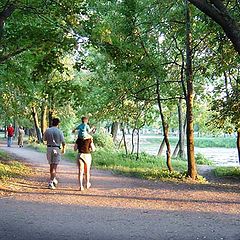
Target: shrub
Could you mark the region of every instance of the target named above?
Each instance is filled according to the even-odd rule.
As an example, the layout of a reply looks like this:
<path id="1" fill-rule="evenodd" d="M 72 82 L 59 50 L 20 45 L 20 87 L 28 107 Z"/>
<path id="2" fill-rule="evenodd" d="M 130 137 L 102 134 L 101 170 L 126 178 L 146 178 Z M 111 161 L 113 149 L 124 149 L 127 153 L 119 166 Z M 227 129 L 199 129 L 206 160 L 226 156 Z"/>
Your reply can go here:
<path id="1" fill-rule="evenodd" d="M 105 131 L 100 130 L 99 132 L 93 135 L 94 143 L 97 147 L 99 147 L 107 149 L 114 149 L 114 143 L 112 138 L 110 134 L 103 132 Z"/>
<path id="2" fill-rule="evenodd" d="M 197 153 L 195 157 L 196 163 L 196 164 L 201 165 L 210 165 L 208 166 L 214 165 L 212 161 L 206 158 L 203 154 L 199 153 Z"/>
<path id="3" fill-rule="evenodd" d="M 216 176 L 221 177 L 234 177 L 239 178 L 240 181 L 240 167 L 216 167 L 213 171 Z"/>

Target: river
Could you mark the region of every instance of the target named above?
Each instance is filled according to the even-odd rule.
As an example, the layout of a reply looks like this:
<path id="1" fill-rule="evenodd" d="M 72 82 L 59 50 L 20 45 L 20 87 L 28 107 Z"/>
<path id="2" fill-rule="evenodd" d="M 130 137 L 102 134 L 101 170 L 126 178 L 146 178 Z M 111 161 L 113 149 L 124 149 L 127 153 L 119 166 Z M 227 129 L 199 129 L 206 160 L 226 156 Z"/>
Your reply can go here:
<path id="1" fill-rule="evenodd" d="M 220 166 L 239 166 L 237 148 L 227 148 L 217 147 L 203 148 L 195 147 L 195 154 L 199 153 L 204 155 L 207 159 L 212 160 L 215 165 Z M 158 151 L 159 147 L 159 145 L 160 144 L 154 143 L 149 144 L 147 141 L 148 138 L 154 138 L 152 137 L 159 139 L 159 143 L 161 142 L 162 137 L 154 136 L 146 136 L 142 135 L 141 137 L 140 135 L 140 152 L 145 152 L 152 155 L 156 155 Z M 130 146 L 130 136 L 127 137 L 128 141 L 128 142 Z M 175 147 L 172 147 L 172 152 L 174 148 Z"/>

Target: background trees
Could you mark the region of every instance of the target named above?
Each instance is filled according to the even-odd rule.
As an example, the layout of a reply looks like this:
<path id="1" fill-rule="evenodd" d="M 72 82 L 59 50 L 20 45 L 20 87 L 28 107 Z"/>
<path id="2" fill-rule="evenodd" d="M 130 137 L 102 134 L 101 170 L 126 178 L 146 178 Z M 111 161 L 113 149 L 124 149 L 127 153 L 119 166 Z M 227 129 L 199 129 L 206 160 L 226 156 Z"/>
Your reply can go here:
<path id="1" fill-rule="evenodd" d="M 30 5 L 28 1 L 5 1 L 0 4 L 0 61 L 1 93 L 0 101 L 6 120 L 14 119 L 19 123 L 33 127 L 29 119 L 33 116 L 39 142 L 42 134 L 54 115 L 61 115 L 64 120 L 63 126 L 67 134 L 82 114 L 89 114 L 95 123 L 103 122 L 109 125 L 121 127 L 124 138 L 126 129 L 131 129 L 132 137 L 136 132 L 139 140 L 139 130 L 145 125 L 149 125 L 161 119 L 162 132 L 164 133 L 164 141 L 167 145 L 167 164 L 171 172 L 171 147 L 168 140 L 169 129 L 179 127 L 179 155 L 184 156 L 184 125 L 186 117 L 189 172 L 189 176 L 195 179 L 197 175 L 194 157 L 194 130 L 209 131 L 208 119 L 218 120 L 218 126 L 223 127 L 224 118 L 232 127 L 232 131 L 239 131 L 238 100 L 239 90 L 239 72 L 238 35 L 239 12 L 234 11 L 238 6 L 237 1 L 229 1 L 227 5 L 224 1 L 177 1 L 157 2 L 152 0 L 108 1 L 104 0 L 98 1 L 55 1 L 34 0 Z M 133 145 L 130 152 L 139 151 L 138 146 Z M 210 16 L 214 21 L 210 20 L 204 13 Z M 230 45 L 229 38 L 236 50 Z M 188 3 L 192 2 L 197 8 Z"/>

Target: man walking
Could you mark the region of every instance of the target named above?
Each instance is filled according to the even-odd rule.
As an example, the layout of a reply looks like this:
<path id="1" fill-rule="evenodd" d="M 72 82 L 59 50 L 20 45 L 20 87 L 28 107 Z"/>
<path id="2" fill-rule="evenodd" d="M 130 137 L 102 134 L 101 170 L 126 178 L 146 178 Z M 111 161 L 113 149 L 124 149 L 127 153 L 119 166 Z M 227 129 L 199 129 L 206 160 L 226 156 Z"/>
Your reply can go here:
<path id="1" fill-rule="evenodd" d="M 57 171 L 57 167 L 61 159 L 61 153 L 64 154 L 65 152 L 65 143 L 63 134 L 59 129 L 59 125 L 60 121 L 57 117 L 52 120 L 52 127 L 48 128 L 45 132 L 43 138 L 43 140 L 47 142 L 47 159 L 50 165 L 50 180 L 48 186 L 49 189 L 55 189 L 58 183 L 56 176 Z"/>
<path id="2" fill-rule="evenodd" d="M 14 135 L 14 131 L 15 131 L 12 125 L 13 124 L 9 124 L 9 126 L 7 128 L 7 146 L 10 147 L 11 147 L 12 143 L 12 140 Z"/>

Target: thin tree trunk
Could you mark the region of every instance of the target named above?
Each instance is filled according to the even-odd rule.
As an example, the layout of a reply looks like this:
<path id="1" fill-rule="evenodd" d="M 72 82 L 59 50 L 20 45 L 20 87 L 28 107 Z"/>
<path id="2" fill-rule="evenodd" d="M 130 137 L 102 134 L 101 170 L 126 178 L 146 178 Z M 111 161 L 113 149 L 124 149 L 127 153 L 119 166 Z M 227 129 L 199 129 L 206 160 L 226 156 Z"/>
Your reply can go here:
<path id="1" fill-rule="evenodd" d="M 111 130 L 111 134 L 114 142 L 116 142 L 118 129 L 119 127 L 119 122 L 116 122 L 116 121 L 112 123 Z"/>
<path id="2" fill-rule="evenodd" d="M 238 155 L 239 165 L 240 163 L 240 129 L 238 129 L 237 134 L 237 143 Z"/>
<path id="3" fill-rule="evenodd" d="M 182 103 L 182 99 L 179 99 L 178 108 L 178 114 L 179 130 L 179 150 L 178 155 L 180 158 L 184 158 L 184 129 L 183 118 Z"/>
<path id="4" fill-rule="evenodd" d="M 37 112 L 35 107 L 32 107 L 32 114 L 34 122 L 35 130 L 36 130 L 37 138 L 39 143 L 42 142 L 42 137 L 41 130 L 39 126 L 39 124 Z"/>
<path id="5" fill-rule="evenodd" d="M 126 156 L 128 153 L 127 145 L 126 141 L 125 130 L 123 124 L 120 125 L 122 125 L 121 128 L 123 139 Z"/>
<path id="6" fill-rule="evenodd" d="M 187 92 L 187 97 L 186 101 L 187 109 L 187 145 L 188 167 L 188 176 L 192 178 L 194 180 L 196 180 L 197 176 L 197 172 L 194 153 L 194 135 L 193 114 L 193 102 L 194 98 L 193 83 L 192 61 L 192 43 L 191 22 L 191 14 L 189 4 L 187 0 L 185 0 L 186 14 L 186 70 Z"/>
<path id="7" fill-rule="evenodd" d="M 42 133 L 44 133 L 47 127 L 47 107 L 46 105 L 42 105 L 41 114 L 41 129 Z"/>
<path id="8" fill-rule="evenodd" d="M 165 122 L 165 118 L 163 113 L 161 101 L 160 92 L 160 83 L 157 77 L 157 100 L 160 113 L 162 124 L 163 131 L 164 135 L 164 140 L 166 144 L 167 149 L 166 154 L 166 159 L 167 157 L 166 163 L 169 170 L 171 173 L 173 170 L 173 168 L 171 162 L 171 149 L 169 141 L 168 132 L 169 134 L 169 127 L 167 123 Z"/>
<path id="9" fill-rule="evenodd" d="M 175 147 L 174 151 L 172 155 L 172 158 L 176 158 L 179 152 L 179 149 L 180 141 L 179 139 Z"/>
<path id="10" fill-rule="evenodd" d="M 137 153 L 136 160 L 140 159 L 139 158 L 140 146 L 140 130 L 138 127 L 137 132 Z"/>
<path id="11" fill-rule="evenodd" d="M 162 155 L 165 144 L 165 140 L 164 137 L 161 143 L 158 151 L 157 156 L 161 156 Z"/>
<path id="12" fill-rule="evenodd" d="M 48 114 L 48 119 L 49 127 L 53 126 L 52 125 L 53 114 L 53 110 L 51 109 L 49 109 Z"/>
<path id="13" fill-rule="evenodd" d="M 132 130 L 131 139 L 132 145 L 131 154 L 135 153 L 134 152 L 135 145 L 134 142 L 134 134 L 136 129 L 135 128 Z"/>

